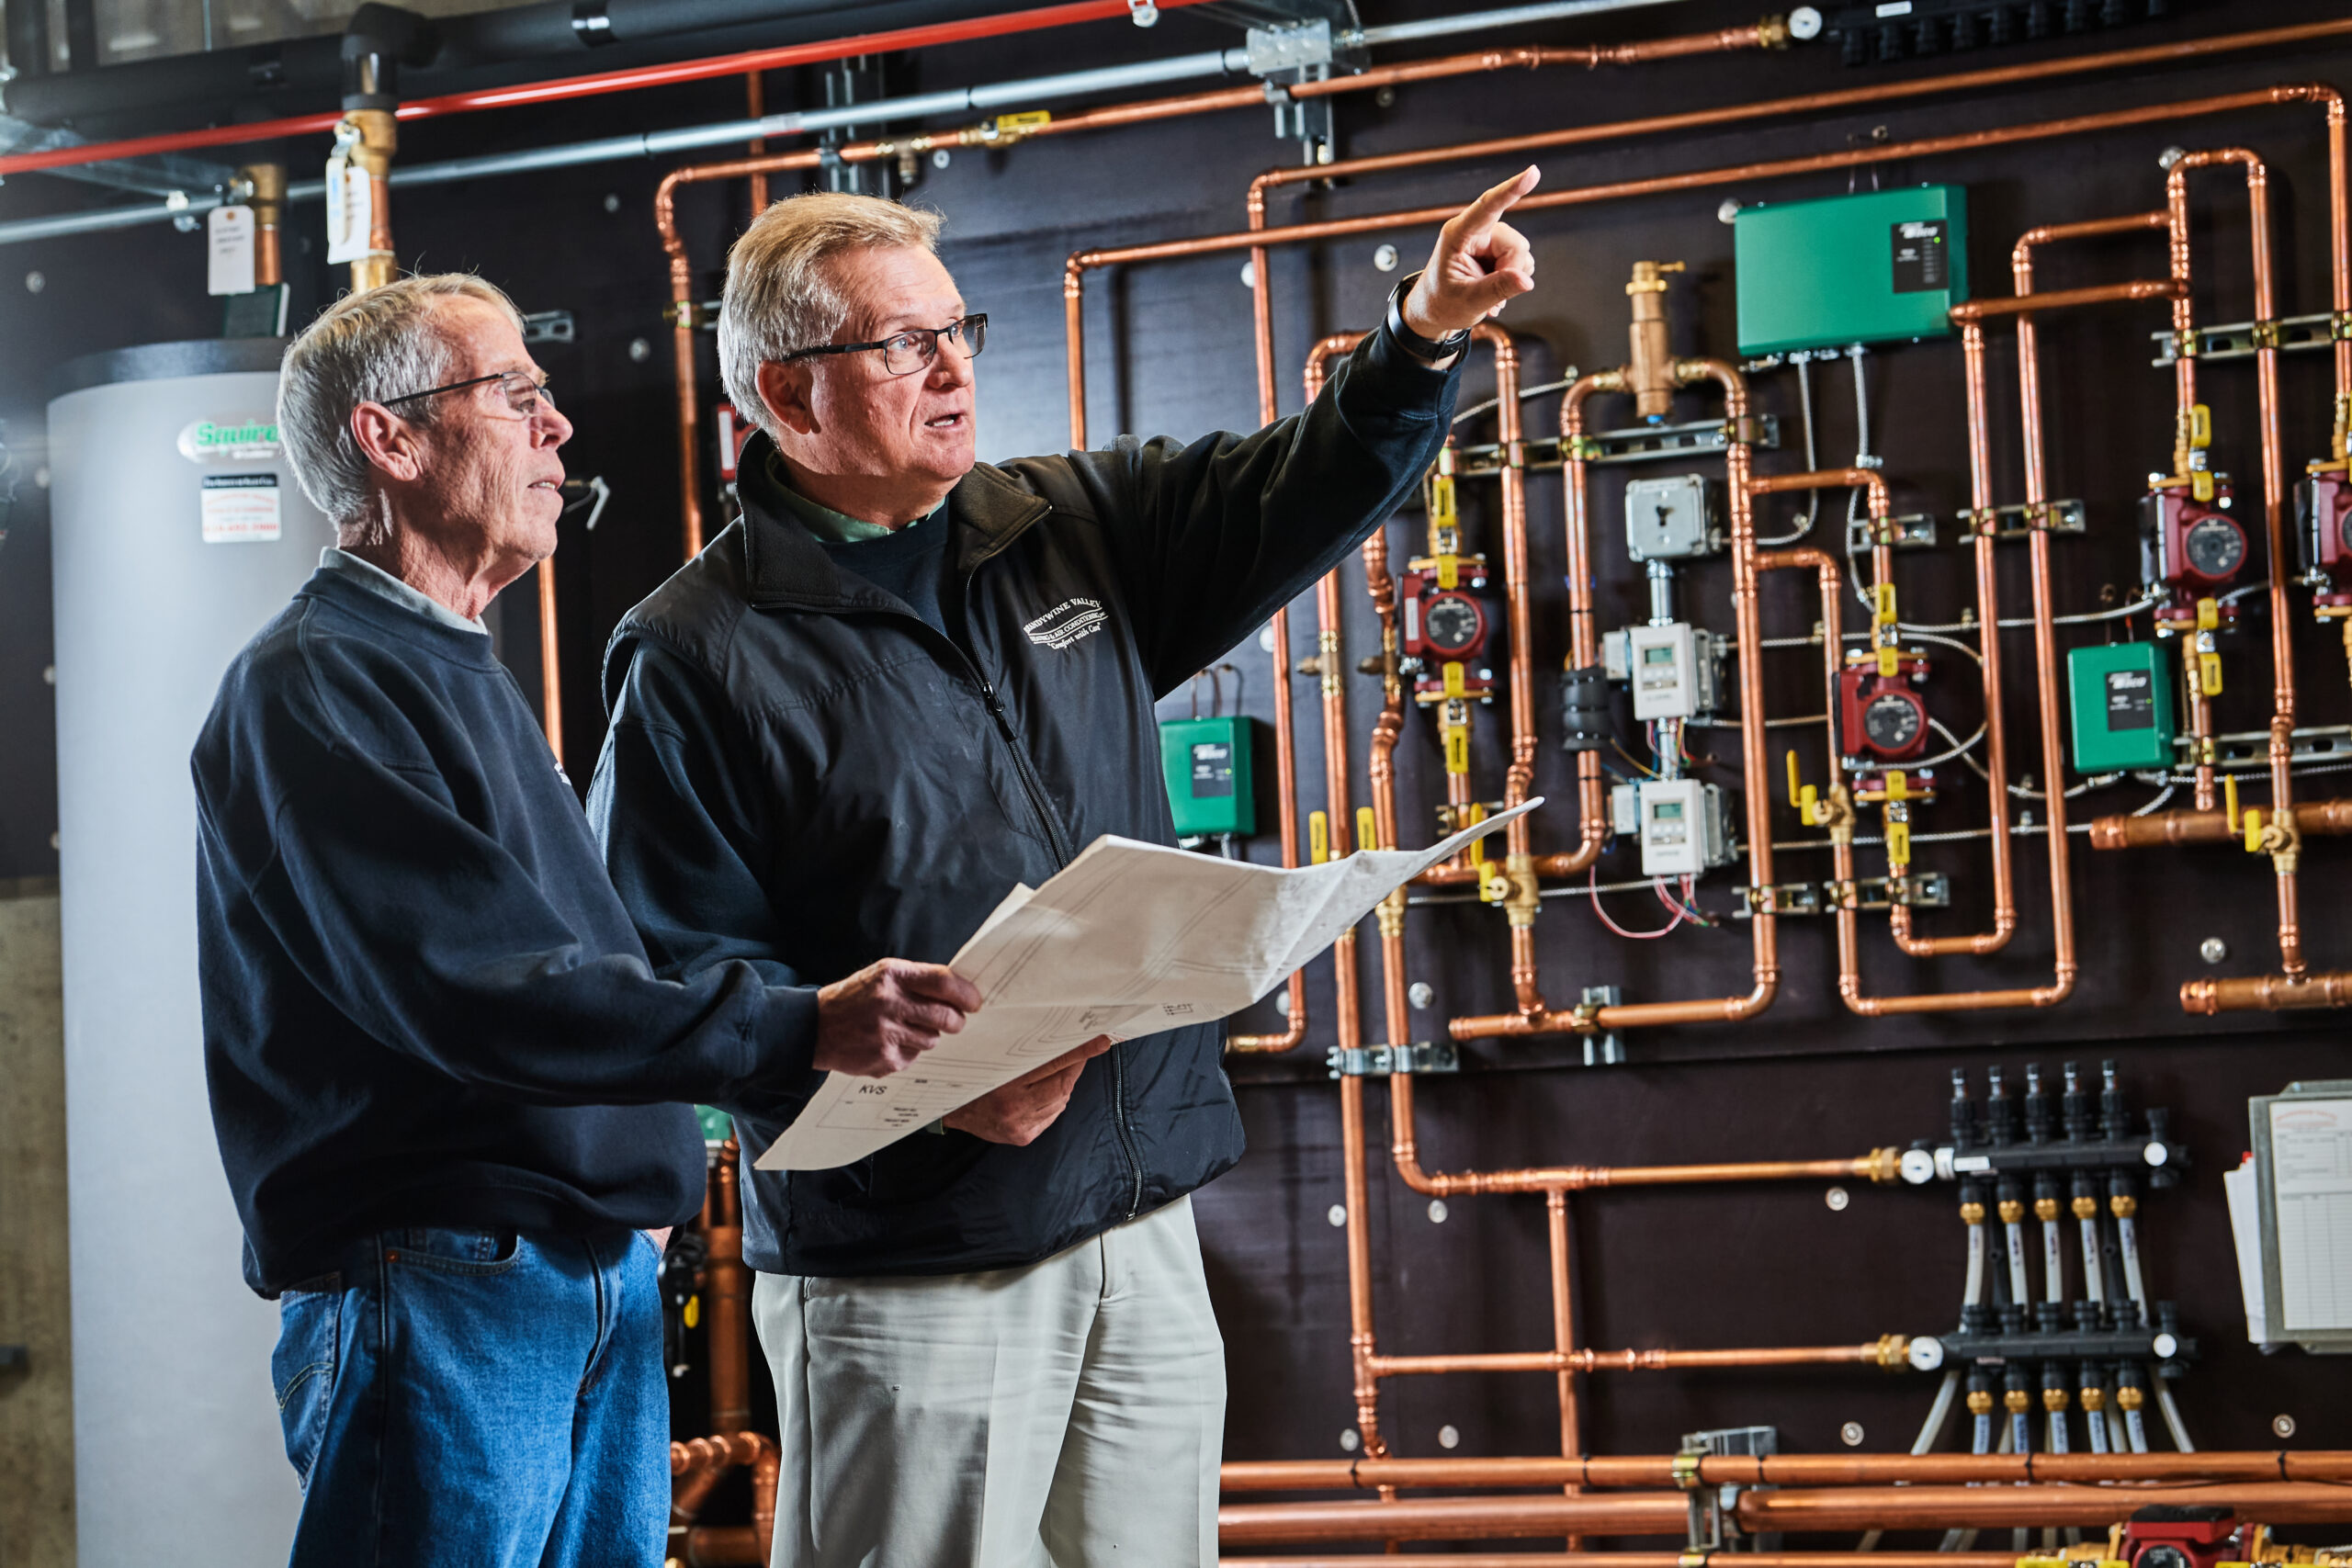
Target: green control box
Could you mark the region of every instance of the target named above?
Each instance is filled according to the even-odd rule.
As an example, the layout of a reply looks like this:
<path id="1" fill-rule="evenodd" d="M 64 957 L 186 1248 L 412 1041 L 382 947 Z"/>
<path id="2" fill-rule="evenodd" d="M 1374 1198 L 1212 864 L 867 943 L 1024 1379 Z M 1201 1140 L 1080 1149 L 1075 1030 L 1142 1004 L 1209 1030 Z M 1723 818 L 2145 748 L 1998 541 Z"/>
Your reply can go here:
<path id="1" fill-rule="evenodd" d="M 1967 297 L 1965 190 L 1957 186 L 1923 186 L 1814 200 L 1743 208 L 1734 221 L 1738 333 L 1741 354 L 1750 355 L 1950 335 L 1949 309 Z"/>
<path id="2" fill-rule="evenodd" d="M 1188 839 L 1227 835 L 1248 837 L 1255 832 L 1250 718 L 1236 716 L 1165 721 L 1159 724 L 1163 773 L 1178 837 Z"/>
<path id="3" fill-rule="evenodd" d="M 2176 725 L 2173 693 L 2162 648 L 2153 643 L 2132 642 L 2073 649 L 2067 659 L 2075 767 L 2086 775 L 2132 769 L 2168 769 L 2173 762 Z"/>

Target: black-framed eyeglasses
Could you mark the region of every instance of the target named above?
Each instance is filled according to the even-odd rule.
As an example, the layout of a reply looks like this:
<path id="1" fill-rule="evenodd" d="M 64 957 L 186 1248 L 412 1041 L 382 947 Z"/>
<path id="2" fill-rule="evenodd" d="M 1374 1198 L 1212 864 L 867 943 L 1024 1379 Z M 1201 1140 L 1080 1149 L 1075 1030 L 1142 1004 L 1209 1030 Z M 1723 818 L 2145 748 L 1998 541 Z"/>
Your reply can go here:
<path id="1" fill-rule="evenodd" d="M 556 403 L 547 381 L 534 379 L 529 371 L 513 368 L 381 400 L 388 407 L 498 381 L 510 409 L 527 418 L 538 412 L 542 402 L 551 410 Z"/>
<path id="2" fill-rule="evenodd" d="M 957 344 L 967 359 L 978 356 L 985 344 L 988 317 L 985 312 L 969 314 L 939 329 L 908 329 L 878 341 L 804 348 L 778 356 L 774 363 L 788 363 L 807 357 L 881 351 L 887 374 L 902 377 L 930 367 L 934 362 L 942 337 Z"/>

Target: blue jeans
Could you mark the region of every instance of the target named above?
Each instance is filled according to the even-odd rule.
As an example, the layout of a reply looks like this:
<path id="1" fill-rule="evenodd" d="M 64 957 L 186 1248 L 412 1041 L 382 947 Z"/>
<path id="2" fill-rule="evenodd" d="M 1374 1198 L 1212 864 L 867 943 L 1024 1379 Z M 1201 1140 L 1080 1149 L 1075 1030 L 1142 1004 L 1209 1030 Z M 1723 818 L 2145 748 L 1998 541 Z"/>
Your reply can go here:
<path id="1" fill-rule="evenodd" d="M 348 1248 L 338 1271 L 284 1292 L 272 1371 L 287 1449 L 304 1492 L 290 1562 L 294 1568 L 646 1568 L 662 1562 L 669 1505 L 668 1414 L 655 1251 L 649 1238 L 625 1229 L 583 1235 L 419 1228 L 383 1232 Z"/>

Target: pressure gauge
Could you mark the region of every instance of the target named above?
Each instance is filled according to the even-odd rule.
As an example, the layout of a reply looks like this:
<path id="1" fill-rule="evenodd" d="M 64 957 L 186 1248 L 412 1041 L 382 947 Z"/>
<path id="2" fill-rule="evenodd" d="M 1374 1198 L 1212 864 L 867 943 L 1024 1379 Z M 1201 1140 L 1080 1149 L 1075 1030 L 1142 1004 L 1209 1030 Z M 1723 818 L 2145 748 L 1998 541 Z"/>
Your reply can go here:
<path id="1" fill-rule="evenodd" d="M 2234 521 L 2225 516 L 2210 513 L 2195 521 L 2185 532 L 2183 548 L 2187 563 L 2193 572 L 2213 581 L 2224 581 L 2233 577 L 2244 564 L 2247 548 L 2245 536 Z"/>
<path id="2" fill-rule="evenodd" d="M 1458 656 L 1480 643 L 1486 629 L 1486 612 L 1476 600 L 1459 592 L 1442 591 L 1421 603 L 1422 637 L 1439 656 Z"/>
<path id="3" fill-rule="evenodd" d="M 1886 690 L 1871 698 L 1863 708 L 1862 729 L 1872 748 L 1885 754 L 1906 751 L 1920 737 L 1925 715 L 1917 698 L 1905 692 Z"/>

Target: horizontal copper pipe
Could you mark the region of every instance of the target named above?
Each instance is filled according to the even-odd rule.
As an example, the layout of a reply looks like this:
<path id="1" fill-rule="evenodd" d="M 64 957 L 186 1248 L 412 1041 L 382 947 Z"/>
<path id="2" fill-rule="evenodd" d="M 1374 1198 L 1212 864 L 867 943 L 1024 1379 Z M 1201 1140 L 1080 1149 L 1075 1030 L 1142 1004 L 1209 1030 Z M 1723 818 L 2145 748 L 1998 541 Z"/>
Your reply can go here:
<path id="1" fill-rule="evenodd" d="M 1689 1371 L 1792 1366 L 1858 1365 L 1889 1366 L 1901 1364 L 1907 1341 L 1893 1336 L 1859 1345 L 1711 1349 L 1633 1349 L 1608 1351 L 1592 1349 L 1371 1357 L 1371 1369 L 1379 1376 L 1494 1371 Z"/>
<path id="2" fill-rule="evenodd" d="M 2093 848 L 2104 850 L 2199 844 L 2243 844 L 2243 829 L 2233 829 L 2222 811 L 2178 810 L 2133 816 L 2102 818 L 2093 820 L 2088 836 Z M 2352 835 L 2352 798 L 2315 802 L 2297 802 L 2291 807 L 2299 831 L 2305 835 Z"/>
<path id="3" fill-rule="evenodd" d="M 1576 126 L 1547 132 L 1340 161 L 1327 165 L 1289 165 L 1261 174 L 1250 190 L 1253 206 L 1262 203 L 1262 188 L 1275 185 L 1349 177 L 1453 162 L 1468 162 L 1620 139 L 1833 113 L 1839 110 L 1989 87 L 2009 88 L 2085 73 L 2191 61 L 2226 52 L 2271 50 L 2352 35 L 2352 20 L 2338 20 L 2242 33 L 1897 82 L 1681 112 L 1629 121 Z"/>
<path id="4" fill-rule="evenodd" d="M 685 1532 L 684 1549 L 677 1560 L 693 1568 L 750 1568 L 768 1562 L 768 1555 L 761 1549 L 752 1526 L 695 1526 Z"/>
<path id="5" fill-rule="evenodd" d="M 1982 1527 L 2106 1527 L 2150 1502 L 2174 1506 L 2219 1506 L 2274 1525 L 2331 1523 L 2352 1520 L 2352 1488 L 2328 1483 L 2268 1483 L 2155 1486 L 2045 1484 L 1979 1487 L 1946 1485 L 1748 1492 L 1741 1496 L 1737 1514 L 1743 1529 L 1805 1531 L 1883 1529 L 1939 1529 Z"/>
<path id="6" fill-rule="evenodd" d="M 2211 1016 L 2227 1011 L 2273 1011 L 2345 1008 L 2352 1005 L 2352 972 L 2306 972 L 2294 979 L 2281 974 L 2231 977 L 2204 977 L 2183 983 L 2179 993 L 2183 1011 Z"/>
<path id="7" fill-rule="evenodd" d="M 2030 254 L 2034 249 L 2046 244 L 2136 232 L 2169 231 L 2171 220 L 2168 210 L 2157 209 L 2144 212 L 2047 225 L 2027 231 L 2014 243 L 2012 253 L 2013 273 L 2030 282 Z"/>
<path id="8" fill-rule="evenodd" d="M 2352 1481 L 2352 1450 L 2257 1450 L 2104 1454 L 1851 1454 L 1706 1455 L 1700 1460 L 1697 1479 L 1702 1483 L 1806 1487 L 1903 1483 L 2001 1484 L 2028 1483 Z M 1639 1456 L 1453 1458 L 1227 1462 L 1220 1477 L 1226 1492 L 1577 1486 L 1588 1489 L 1651 1489 L 1675 1484 L 1679 1455 Z"/>
<path id="9" fill-rule="evenodd" d="M 1621 1552 L 1572 1551 L 1542 1553 L 1385 1554 L 1369 1560 L 1361 1554 L 1329 1558 L 1293 1555 L 1266 1558 L 1219 1557 L 1218 1568 L 1364 1568 L 1368 1561 L 1382 1568 L 1681 1568 L 1687 1559 L 1679 1551 Z M 2018 1559 L 2014 1552 L 1739 1552 L 1733 1557 L 1737 1568 L 2014 1568 Z"/>
<path id="10" fill-rule="evenodd" d="M 1219 1507 L 1219 1543 L 1225 1549 L 1315 1543 L 1401 1540 L 1494 1540 L 1587 1535 L 1683 1537 L 1688 1526 L 1688 1498 L 1678 1490 L 1657 1493 L 1427 1498 L 1384 1503 L 1301 1503 L 1228 1505 Z"/>
<path id="11" fill-rule="evenodd" d="M 2270 88 L 1849 149 L 1820 153 L 1532 194 L 1516 204 L 1519 212 L 1591 205 L 1622 199 L 1805 175 L 2040 141 L 2054 140 L 2284 104 L 2334 98 L 2334 89 L 2317 84 L 2285 84 Z M 1442 224 L 1459 209 L 1452 204 L 1269 229 L 1226 233 L 1077 253 L 1069 265 L 1080 272 L 1114 265 L 1179 258 Z M 2064 303 L 2062 295 L 2036 296 L 2046 304 Z M 2166 279 L 2158 297 L 2171 298 Z"/>
<path id="12" fill-rule="evenodd" d="M 2178 299 L 2184 297 L 2185 286 L 2177 279 L 2140 279 L 2074 289 L 1973 299 L 1953 306 L 1949 312 L 1953 321 L 1964 323 L 1997 317 L 2011 316 L 2103 303 Z"/>
<path id="13" fill-rule="evenodd" d="M 1417 1163 L 1408 1164 L 1412 1149 L 1399 1151 L 1399 1169 L 1413 1190 L 1441 1196 L 1585 1190 L 1597 1188 L 1710 1184 L 1763 1180 L 1862 1179 L 1883 1183 L 1895 1179 L 1898 1151 L 1889 1146 L 1855 1158 L 1810 1161 L 1786 1161 L 1620 1168 L 1572 1166 L 1451 1174 L 1420 1172 Z"/>

